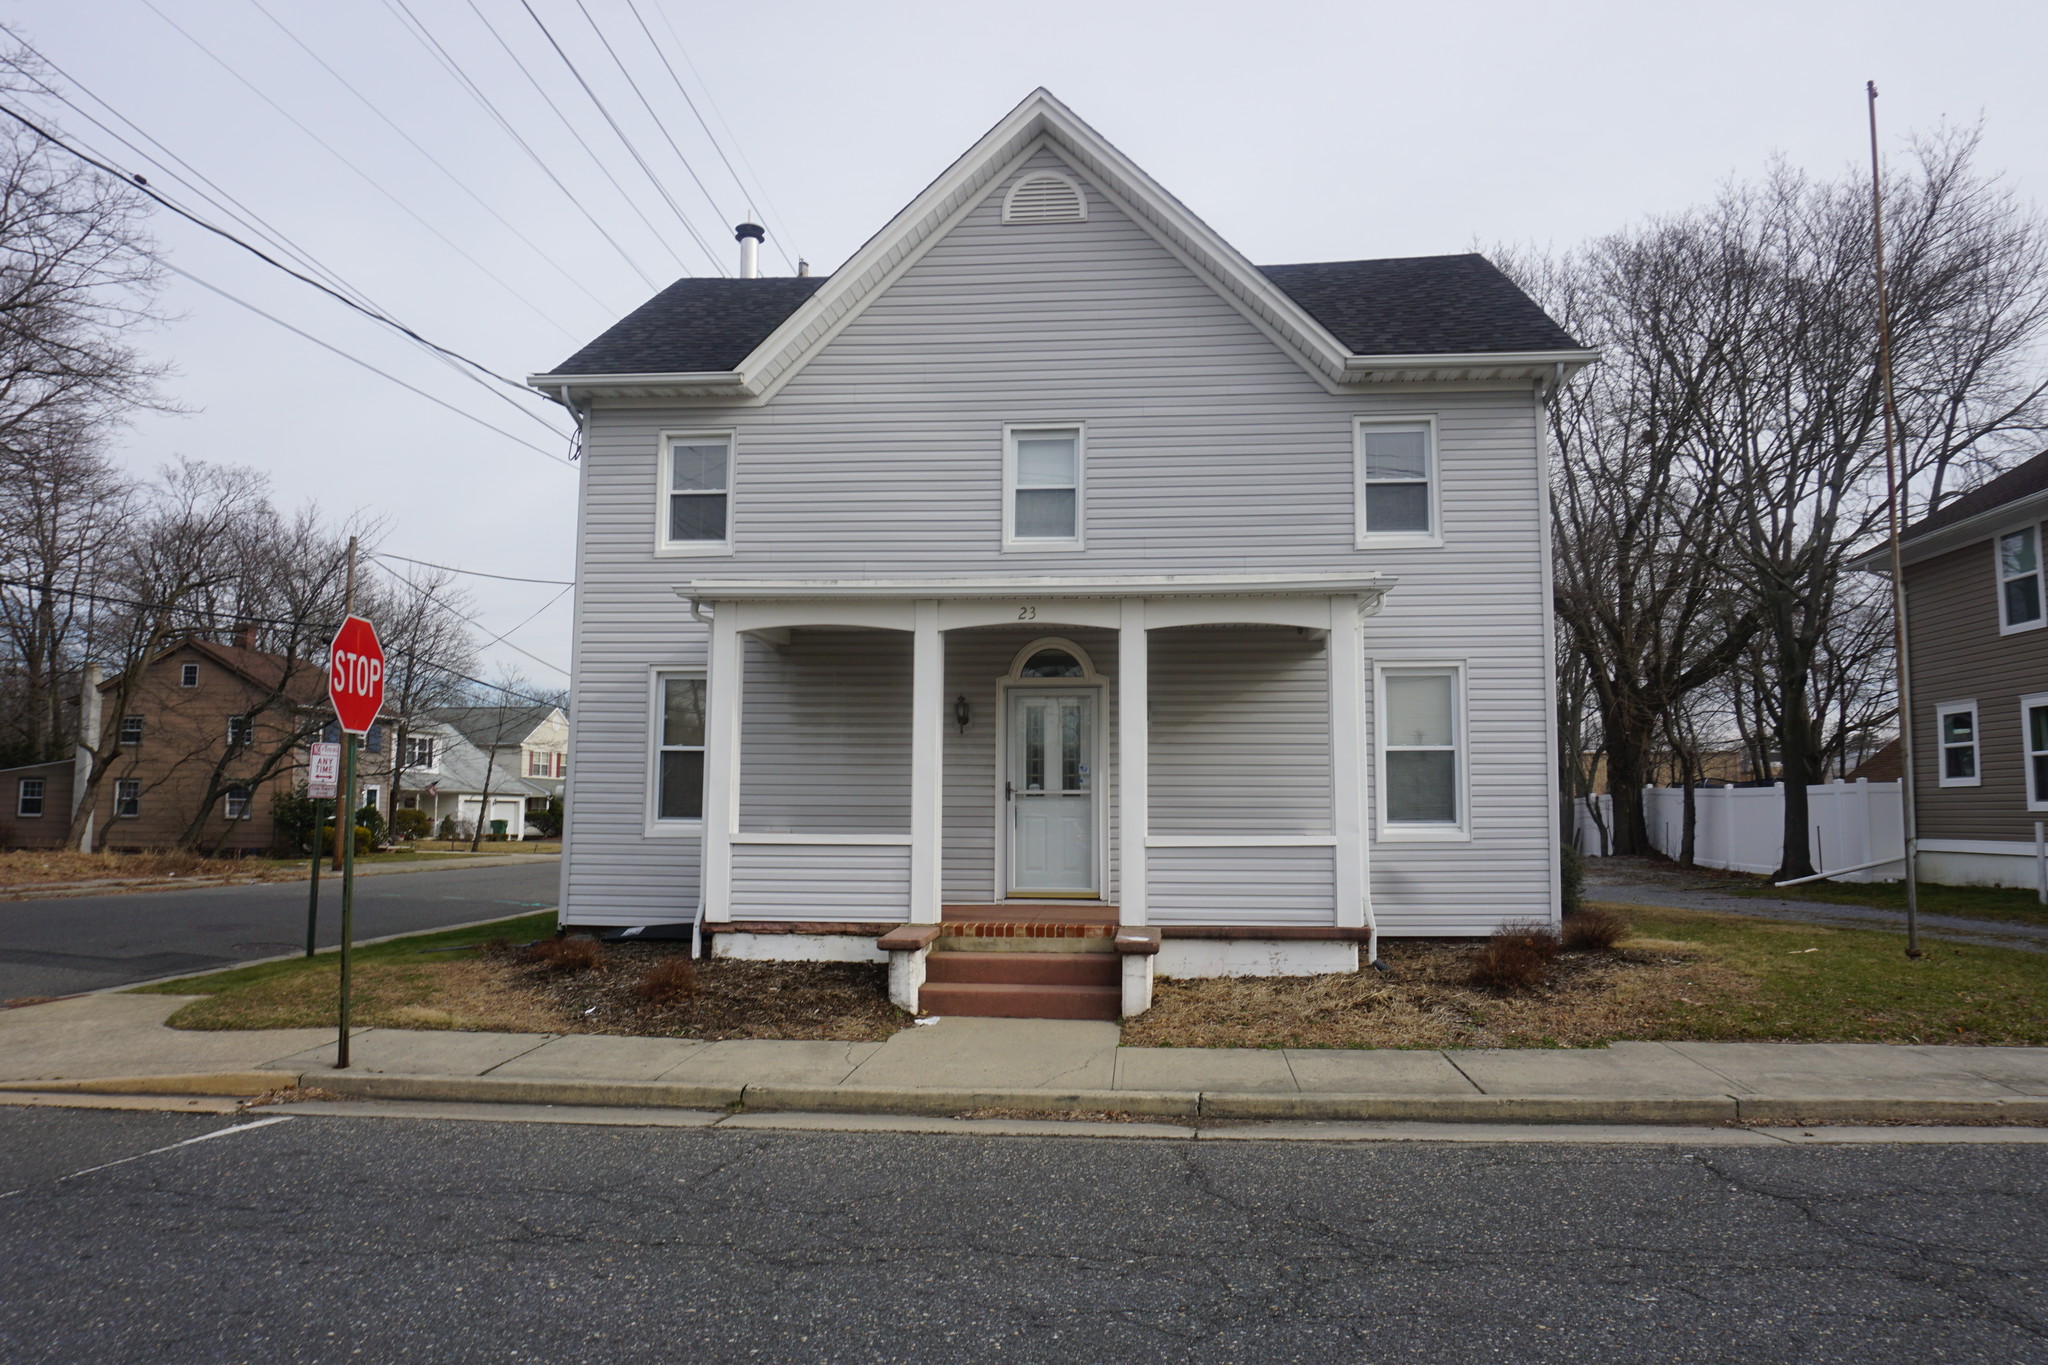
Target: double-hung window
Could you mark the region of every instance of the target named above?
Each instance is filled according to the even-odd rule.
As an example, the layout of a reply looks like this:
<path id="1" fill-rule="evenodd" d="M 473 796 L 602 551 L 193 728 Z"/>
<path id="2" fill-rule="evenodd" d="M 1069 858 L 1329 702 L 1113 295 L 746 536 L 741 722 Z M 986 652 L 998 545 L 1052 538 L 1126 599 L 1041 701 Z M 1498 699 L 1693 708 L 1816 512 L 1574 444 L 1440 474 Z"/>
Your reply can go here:
<path id="1" fill-rule="evenodd" d="M 118 779 L 115 784 L 115 813 L 118 818 L 139 818 L 142 787 L 140 780 L 134 779 Z"/>
<path id="2" fill-rule="evenodd" d="M 681 674 L 657 674 L 656 679 L 654 814 L 656 821 L 696 821 L 702 819 L 705 752 L 705 679 Z"/>
<path id="3" fill-rule="evenodd" d="M 119 742 L 124 745 L 138 745 L 142 743 L 144 732 L 144 717 L 140 715 L 129 715 L 122 718 L 119 733 Z"/>
<path id="4" fill-rule="evenodd" d="M 1356 525 L 1358 546 L 1440 546 L 1436 424 L 1432 417 L 1417 417 L 1359 418 L 1356 424 Z"/>
<path id="5" fill-rule="evenodd" d="M 1382 839 L 1461 839 L 1467 837 L 1464 767 L 1464 707 L 1462 666 L 1454 664 L 1379 667 L 1376 672 L 1380 831 Z"/>
<path id="6" fill-rule="evenodd" d="M 663 437 L 661 481 L 662 491 L 660 548 L 671 553 L 698 554 L 725 553 L 731 549 L 730 514 L 733 437 L 725 434 L 671 434 Z"/>
<path id="7" fill-rule="evenodd" d="M 407 735 L 404 742 L 404 768 L 431 773 L 438 771 L 436 738 L 432 736 Z"/>
<path id="8" fill-rule="evenodd" d="M 245 787 L 235 787 L 227 790 L 224 795 L 224 816 L 230 820 L 242 820 L 251 818 L 251 790 Z"/>
<path id="9" fill-rule="evenodd" d="M 247 747 L 252 741 L 252 726 L 250 717 L 246 715 L 232 715 L 227 718 L 227 737 L 228 745 L 232 750 Z"/>
<path id="10" fill-rule="evenodd" d="M 182 666 L 181 673 L 181 687 L 192 688 L 199 686 L 199 668 L 197 664 L 187 663 Z"/>
<path id="11" fill-rule="evenodd" d="M 1999 605 L 2001 634 L 2041 627 L 2044 622 L 2044 596 L 2038 526 L 2030 526 L 1998 538 Z"/>
<path id="12" fill-rule="evenodd" d="M 1004 548 L 1011 551 L 1070 550 L 1083 548 L 1083 431 L 1079 426 L 1015 427 L 1005 431 Z"/>
<path id="13" fill-rule="evenodd" d="M 2020 699 L 2022 740 L 2025 749 L 2028 810 L 2033 811 L 2048 811 L 2048 693 L 2025 696 Z"/>
<path id="14" fill-rule="evenodd" d="M 45 786 L 46 780 L 42 778 L 24 778 L 19 780 L 18 788 L 17 811 L 18 818 L 40 818 L 44 815 Z"/>
<path id="15" fill-rule="evenodd" d="M 1973 700 L 1939 705 L 1936 709 L 1939 756 L 1939 787 L 1972 787 L 1980 785 L 1980 749 L 1977 706 Z"/>

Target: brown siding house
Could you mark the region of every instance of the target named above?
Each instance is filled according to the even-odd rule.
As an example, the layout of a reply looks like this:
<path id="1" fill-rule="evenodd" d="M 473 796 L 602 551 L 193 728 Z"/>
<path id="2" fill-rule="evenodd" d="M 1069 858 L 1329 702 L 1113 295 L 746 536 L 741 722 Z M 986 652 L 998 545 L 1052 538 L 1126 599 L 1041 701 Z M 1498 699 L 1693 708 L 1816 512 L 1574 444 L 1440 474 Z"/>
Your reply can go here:
<path id="1" fill-rule="evenodd" d="M 0 848 L 55 848 L 64 847 L 72 809 L 73 762 L 65 760 L 0 770 Z"/>
<path id="2" fill-rule="evenodd" d="M 2035 824 L 2048 818 L 2048 543 L 2048 454 L 2043 454 L 1963 496 L 1907 529 L 1903 537 L 1913 709 L 1914 794 L 1924 878 L 1952 884 L 2035 885 Z M 1888 573 L 1889 554 L 1881 549 L 1858 561 L 1859 568 Z"/>

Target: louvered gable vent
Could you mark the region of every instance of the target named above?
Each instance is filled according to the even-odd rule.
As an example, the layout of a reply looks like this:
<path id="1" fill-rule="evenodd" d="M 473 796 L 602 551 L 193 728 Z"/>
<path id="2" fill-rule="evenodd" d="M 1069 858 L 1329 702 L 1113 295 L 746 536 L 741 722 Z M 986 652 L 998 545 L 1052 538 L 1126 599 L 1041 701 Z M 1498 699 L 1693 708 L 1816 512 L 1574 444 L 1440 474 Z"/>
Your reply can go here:
<path id="1" fill-rule="evenodd" d="M 1012 187 L 1004 204 L 1003 221 L 1009 223 L 1076 222 L 1086 221 L 1086 203 L 1079 185 L 1063 175 L 1041 172 L 1026 175 Z"/>

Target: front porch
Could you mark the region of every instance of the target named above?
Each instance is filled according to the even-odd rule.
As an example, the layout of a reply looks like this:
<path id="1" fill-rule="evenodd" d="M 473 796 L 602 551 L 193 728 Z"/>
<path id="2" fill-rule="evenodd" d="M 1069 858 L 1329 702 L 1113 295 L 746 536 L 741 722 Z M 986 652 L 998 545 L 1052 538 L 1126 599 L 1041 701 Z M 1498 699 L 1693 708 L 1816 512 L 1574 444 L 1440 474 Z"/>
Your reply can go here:
<path id="1" fill-rule="evenodd" d="M 1055 924 L 1077 913 L 1155 947 L 1125 957 L 1121 1012 L 1142 1010 L 1152 976 L 1347 970 L 1375 940 L 1366 876 L 1367 710 L 1362 625 L 1392 585 L 1383 575 L 1355 574 L 854 582 L 690 582 L 677 590 L 711 620 L 705 740 L 703 922 L 719 954 L 756 957 L 896 957 L 906 983 L 898 1002 L 915 1009 L 934 932 L 918 947 L 875 945 L 891 929 L 942 926 L 948 907 L 976 906 L 1017 925 Z"/>

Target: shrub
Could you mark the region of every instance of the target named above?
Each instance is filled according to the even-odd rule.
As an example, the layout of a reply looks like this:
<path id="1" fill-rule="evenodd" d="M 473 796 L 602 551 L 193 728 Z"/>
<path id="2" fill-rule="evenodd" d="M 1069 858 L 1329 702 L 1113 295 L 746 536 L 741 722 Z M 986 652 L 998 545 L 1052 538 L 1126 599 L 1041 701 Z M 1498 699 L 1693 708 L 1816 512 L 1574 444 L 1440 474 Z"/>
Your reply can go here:
<path id="1" fill-rule="evenodd" d="M 695 994 L 699 988 L 698 976 L 692 963 L 687 957 L 675 955 L 664 958 L 654 966 L 636 983 L 634 990 L 640 997 L 655 1003 L 666 1004 L 677 1003 Z"/>
<path id="2" fill-rule="evenodd" d="M 289 791 L 279 790 L 273 794 L 271 809 L 275 838 L 293 848 L 307 852 L 311 851 L 309 842 L 316 824 L 316 802 L 308 796 L 306 787 L 302 784 Z"/>
<path id="3" fill-rule="evenodd" d="M 392 820 L 391 831 L 394 839 L 410 842 L 427 836 L 431 828 L 431 817 L 423 810 L 407 808 L 395 812 Z"/>
<path id="4" fill-rule="evenodd" d="M 1547 981 L 1551 965 L 1562 948 L 1557 934 L 1546 924 L 1504 924 L 1482 947 L 1474 960 L 1470 980 L 1473 985 L 1508 992 L 1534 989 Z"/>
<path id="5" fill-rule="evenodd" d="M 527 823 L 533 826 L 541 839 L 551 839 L 560 837 L 563 824 L 563 804 L 560 797 L 552 797 L 542 809 L 527 812 Z"/>
<path id="6" fill-rule="evenodd" d="M 365 804 L 356 814 L 356 825 L 369 830 L 373 843 L 381 841 L 384 831 L 385 819 L 378 807 L 371 804 Z"/>
<path id="7" fill-rule="evenodd" d="M 452 842 L 458 838 L 457 823 L 453 815 L 445 815 L 440 821 L 436 836 L 439 840 Z"/>
<path id="8" fill-rule="evenodd" d="M 526 949 L 527 960 L 552 974 L 569 975 L 594 969 L 602 964 L 606 956 L 604 946 L 593 938 L 579 936 L 543 940 Z"/>
<path id="9" fill-rule="evenodd" d="M 1616 912 L 1596 908 L 1580 910 L 1565 917 L 1562 924 L 1562 940 L 1564 948 L 1575 951 L 1609 952 L 1613 950 L 1631 929 L 1628 921 Z"/>
<path id="10" fill-rule="evenodd" d="M 1585 870 L 1585 857 L 1579 850 L 1571 845 L 1565 845 L 1560 849 L 1561 912 L 1568 917 L 1576 913 L 1583 907 L 1583 889 Z"/>
<path id="11" fill-rule="evenodd" d="M 359 855 L 366 855 L 372 851 L 374 840 L 373 833 L 367 826 L 357 825 L 354 830 L 355 852 Z M 332 849 L 335 837 L 334 826 L 330 824 L 322 828 L 320 835 L 323 849 Z"/>

